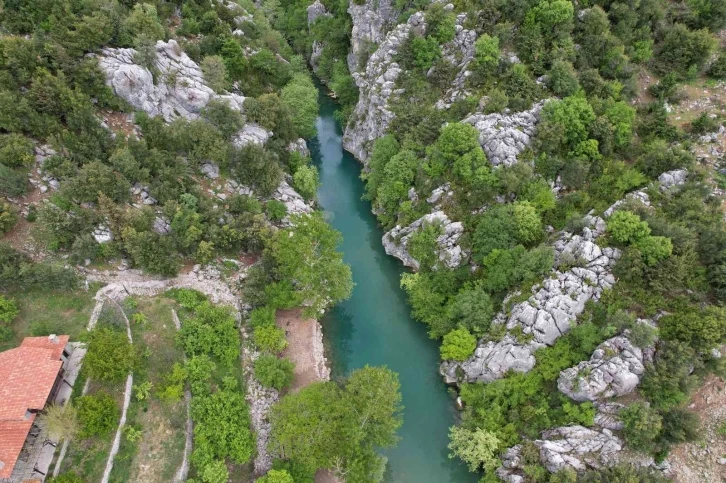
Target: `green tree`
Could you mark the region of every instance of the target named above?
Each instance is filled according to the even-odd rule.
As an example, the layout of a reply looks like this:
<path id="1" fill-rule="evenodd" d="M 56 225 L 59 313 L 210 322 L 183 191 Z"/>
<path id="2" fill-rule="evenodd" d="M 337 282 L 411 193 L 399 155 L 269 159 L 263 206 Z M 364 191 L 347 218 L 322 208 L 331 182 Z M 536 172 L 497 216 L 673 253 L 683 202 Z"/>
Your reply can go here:
<path id="1" fill-rule="evenodd" d="M 75 405 L 78 419 L 80 422 L 80 429 L 79 436 L 84 439 L 96 436 L 103 436 L 108 434 L 116 428 L 118 424 L 120 415 L 120 410 L 112 397 L 107 392 L 100 392 L 95 394 L 78 397 L 75 401 Z"/>
<path id="2" fill-rule="evenodd" d="M 107 327 L 99 327 L 90 332 L 88 343 L 88 351 L 84 359 L 84 369 L 90 377 L 103 381 L 118 382 L 124 380 L 132 368 L 135 360 L 134 350 L 125 333 L 119 330 L 114 330 Z"/>
<path id="3" fill-rule="evenodd" d="M 229 83 L 227 79 L 227 72 L 224 60 L 220 55 L 211 55 L 203 58 L 200 64 L 206 84 L 216 92 L 221 94 L 227 90 Z"/>
<path id="4" fill-rule="evenodd" d="M 498 37 L 492 37 L 483 32 L 476 41 L 474 46 L 475 50 L 473 65 L 474 72 L 478 77 L 480 81 L 484 81 L 495 73 L 499 65 L 500 50 Z"/>
<path id="5" fill-rule="evenodd" d="M 659 236 L 647 236 L 636 241 L 635 245 L 641 253 L 641 254 L 646 265 L 651 266 L 655 265 L 660 261 L 670 257 L 673 251 L 673 246 L 670 238 Z"/>
<path id="6" fill-rule="evenodd" d="M 453 330 L 444 336 L 440 350 L 442 360 L 448 360 L 463 361 L 469 358 L 473 353 L 477 343 L 475 336 L 470 333 L 467 329 L 463 328 Z"/>
<path id="7" fill-rule="evenodd" d="M 19 308 L 15 300 L 4 295 L 0 295 L 0 323 L 8 324 L 14 320 L 19 314 Z"/>
<path id="8" fill-rule="evenodd" d="M 473 334 L 480 337 L 489 329 L 494 312 L 494 305 L 489 295 L 479 284 L 477 286 L 459 291 L 447 307 L 447 316 L 452 323 L 467 329 Z"/>
<path id="9" fill-rule="evenodd" d="M 201 113 L 201 116 L 215 126 L 220 132 L 225 139 L 229 139 L 235 134 L 243 128 L 245 122 L 244 118 L 240 112 L 232 107 L 225 101 L 211 100 L 204 108 Z"/>
<path id="10" fill-rule="evenodd" d="M 156 6 L 148 3 L 137 3 L 127 18 L 124 23 L 124 29 L 131 38 L 141 35 L 143 35 L 155 40 L 164 38 L 164 28 L 160 22 L 158 16 Z"/>
<path id="11" fill-rule="evenodd" d="M 686 343 L 698 352 L 706 352 L 722 343 L 726 336 L 726 310 L 715 307 L 709 307 L 704 310 L 689 310 L 663 316 L 658 322 L 661 335 L 665 340 L 676 340 Z"/>
<path id="12" fill-rule="evenodd" d="M 293 184 L 295 188 L 305 199 L 310 200 L 314 198 L 320 183 L 318 171 L 315 166 L 306 165 L 299 167 L 293 176 Z"/>
<path id="13" fill-rule="evenodd" d="M 616 242 L 624 244 L 635 243 L 649 236 L 651 231 L 647 223 L 641 220 L 639 216 L 627 210 L 619 210 L 611 215 L 607 222 L 607 228 L 610 235 Z"/>
<path id="14" fill-rule="evenodd" d="M 266 387 L 271 387 L 280 391 L 286 388 L 292 383 L 294 376 L 294 364 L 289 360 L 282 358 L 282 359 L 270 354 L 263 354 L 258 357 L 254 364 L 255 377 Z"/>
<path id="15" fill-rule="evenodd" d="M 266 475 L 256 481 L 260 483 L 294 483 L 292 476 L 285 470 L 279 470 L 271 469 Z"/>
<path id="16" fill-rule="evenodd" d="M 287 346 L 287 342 L 285 336 L 285 332 L 281 329 L 274 325 L 263 325 L 254 328 L 253 337 L 255 344 L 260 350 L 270 352 L 276 354 L 282 352 Z"/>
<path id="17" fill-rule="evenodd" d="M 571 63 L 558 59 L 553 62 L 549 74 L 547 82 L 549 87 L 555 95 L 562 97 L 570 96 L 576 93 L 579 88 L 576 72 Z"/>
<path id="18" fill-rule="evenodd" d="M 498 456 L 500 441 L 494 433 L 478 428 L 472 430 L 457 426 L 450 427 L 449 436 L 450 441 L 448 447 L 452 452 L 449 456 L 449 458 L 457 457 L 463 460 L 468 466 L 470 471 L 476 472 L 483 468 L 489 471 L 493 471 L 500 462 Z"/>
<path id="19" fill-rule="evenodd" d="M 524 244 L 531 244 L 541 239 L 543 232 L 543 228 L 541 219 L 535 207 L 530 203 L 525 200 L 520 202 L 515 202 L 512 206 L 512 215 L 517 227 L 517 237 L 518 241 Z"/>
<path id="20" fill-rule="evenodd" d="M 619 412 L 619 416 L 624 425 L 623 434 L 627 443 L 634 449 L 644 451 L 652 451 L 654 444 L 661 431 L 662 427 L 662 418 L 655 410 L 650 408 L 646 403 L 641 402 L 637 402 L 628 406 Z"/>
<path id="21" fill-rule="evenodd" d="M 310 138 L 314 136 L 316 131 L 315 123 L 318 113 L 319 108 L 318 103 L 318 92 L 314 85 L 308 76 L 298 74 L 282 89 L 280 97 L 283 102 L 291 109 L 292 121 L 299 136 L 306 138 Z"/>
<path id="22" fill-rule="evenodd" d="M 352 289 L 352 283 L 350 267 L 343 263 L 341 254 L 335 250 L 341 238 L 339 233 L 331 228 L 319 214 L 290 216 L 293 228 L 280 230 L 275 234 L 263 253 L 274 265 L 272 272 L 275 279 L 279 281 L 288 281 L 295 280 L 294 303 L 298 305 L 306 303 L 304 313 L 308 315 L 318 314 L 324 308 L 348 297 Z"/>
<path id="23" fill-rule="evenodd" d="M 656 66 L 661 73 L 675 72 L 682 77 L 690 76 L 701 71 L 716 46 L 716 42 L 711 33 L 705 29 L 692 31 L 682 24 L 677 23 L 667 31 L 656 57 Z"/>
<path id="24" fill-rule="evenodd" d="M 21 167 L 30 165 L 34 161 L 33 152 L 33 144 L 26 138 L 19 134 L 8 134 L 0 136 L 0 164 L 10 167 Z"/>
<path id="25" fill-rule="evenodd" d="M 228 470 L 224 460 L 216 460 L 204 466 L 201 472 L 201 478 L 203 483 L 226 483 L 229 478 Z"/>

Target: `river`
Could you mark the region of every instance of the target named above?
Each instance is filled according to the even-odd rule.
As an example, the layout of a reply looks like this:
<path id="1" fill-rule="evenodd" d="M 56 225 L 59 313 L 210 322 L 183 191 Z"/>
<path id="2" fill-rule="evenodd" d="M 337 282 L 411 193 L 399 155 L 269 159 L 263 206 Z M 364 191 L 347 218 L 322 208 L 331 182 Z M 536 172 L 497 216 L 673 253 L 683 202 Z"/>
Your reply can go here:
<path id="1" fill-rule="evenodd" d="M 456 413 L 452 399 L 437 372 L 439 353 L 437 342 L 428 338 L 425 327 L 411 318 L 405 294 L 399 286 L 399 280 L 404 268 L 399 261 L 386 255 L 381 244 L 382 230 L 377 224 L 369 202 L 362 200 L 363 186 L 360 176 L 361 165 L 342 146 L 342 130 L 332 115 L 339 106 L 320 89 L 320 112 L 317 122 L 317 136 L 309 142 L 314 163 L 320 171 L 321 183 L 318 193 L 318 200 L 332 226 L 343 234 L 341 249 L 345 262 L 351 266 L 355 286 L 351 298 L 332 309 L 321 319 L 334 378 L 366 365 L 385 365 L 399 374 L 404 407 L 404 423 L 399 432 L 401 439 L 396 448 L 383 452 L 389 460 L 385 481 L 395 483 L 461 483 L 474 482 L 478 479 L 459 461 L 448 458 L 448 428 L 455 423 Z"/>

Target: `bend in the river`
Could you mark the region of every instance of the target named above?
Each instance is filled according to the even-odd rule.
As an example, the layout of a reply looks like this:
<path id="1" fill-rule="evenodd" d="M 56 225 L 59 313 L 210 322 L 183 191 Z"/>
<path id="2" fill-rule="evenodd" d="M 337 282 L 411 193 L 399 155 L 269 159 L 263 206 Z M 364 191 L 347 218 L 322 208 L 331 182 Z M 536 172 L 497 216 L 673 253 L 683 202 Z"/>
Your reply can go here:
<path id="1" fill-rule="evenodd" d="M 386 481 L 397 483 L 463 483 L 476 481 L 476 476 L 468 472 L 462 463 L 448 458 L 448 428 L 453 425 L 456 417 L 454 405 L 436 370 L 439 362 L 437 343 L 427 337 L 425 327 L 411 319 L 405 296 L 399 285 L 400 276 L 404 269 L 398 261 L 386 255 L 381 244 L 382 231 L 377 225 L 369 202 L 362 200 L 363 184 L 360 178 L 360 164 L 348 153 L 343 150 L 341 127 L 333 118 L 338 105 L 320 89 L 320 114 L 317 120 L 317 137 L 310 142 L 312 157 L 320 172 L 322 182 L 318 194 L 319 202 L 332 224 L 343 236 L 342 251 L 346 262 L 351 266 L 355 285 L 351 298 L 331 310 L 322 320 L 332 364 L 333 376 L 346 374 L 365 365 L 385 365 L 399 374 L 404 407 L 404 423 L 399 433 L 401 440 L 395 449 L 384 451 L 389 460 Z"/>

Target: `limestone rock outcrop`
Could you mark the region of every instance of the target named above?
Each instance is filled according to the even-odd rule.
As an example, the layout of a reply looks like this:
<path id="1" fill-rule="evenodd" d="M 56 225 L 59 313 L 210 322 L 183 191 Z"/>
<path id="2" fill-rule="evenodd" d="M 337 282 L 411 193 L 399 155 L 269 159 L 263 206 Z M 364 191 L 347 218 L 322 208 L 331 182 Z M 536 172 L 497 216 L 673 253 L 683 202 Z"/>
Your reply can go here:
<path id="1" fill-rule="evenodd" d="M 467 16 L 466 14 L 458 14 L 456 20 L 456 33 L 454 39 L 447 43 L 443 47 L 443 58 L 456 68 L 457 73 L 452 83 L 451 87 L 447 90 L 442 99 L 437 102 L 436 107 L 440 109 L 444 109 L 449 108 L 454 101 L 469 94 L 465 89 L 466 80 L 471 74 L 468 68 L 475 55 L 475 44 L 477 37 L 476 31 L 472 29 L 466 29 L 464 26 Z"/>
<path id="2" fill-rule="evenodd" d="M 290 143 L 287 148 L 288 152 L 296 152 L 304 157 L 310 157 L 310 152 L 307 146 L 306 141 L 302 138 L 297 139 L 297 140 Z"/>
<path id="3" fill-rule="evenodd" d="M 556 472 L 569 467 L 577 471 L 583 471 L 589 468 L 598 468 L 610 465 L 617 461 L 619 452 L 623 449 L 624 443 L 608 429 L 596 430 L 577 425 L 554 428 L 542 434 L 542 439 L 532 441 L 538 447 L 542 464 L 551 472 Z M 524 481 L 523 477 L 518 474 L 523 470 L 522 445 L 516 445 L 506 451 L 502 458 L 502 465 L 497 471 L 497 475 L 505 481 L 512 483 L 519 483 Z"/>
<path id="4" fill-rule="evenodd" d="M 289 185 L 287 181 L 283 180 L 271 197 L 281 202 L 285 205 L 288 215 L 297 214 L 308 214 L 313 211 L 312 207 L 307 204 L 302 196 Z"/>
<path id="5" fill-rule="evenodd" d="M 565 394 L 576 401 L 596 401 L 600 399 L 624 395 L 632 392 L 639 383 L 645 368 L 643 362 L 643 353 L 641 349 L 633 345 L 627 337 L 621 335 L 610 339 L 599 345 L 592 355 L 589 361 L 582 361 L 576 366 L 561 371 L 558 380 L 558 389 Z"/>
<path id="6" fill-rule="evenodd" d="M 373 44 L 381 44 L 397 16 L 391 0 L 366 0 L 362 5 L 355 2 L 349 2 L 348 12 L 352 20 L 351 39 L 350 51 L 347 60 L 349 71 L 355 73 L 366 67 L 360 65 L 360 60 Z M 310 20 L 310 7 L 307 14 Z"/>
<path id="7" fill-rule="evenodd" d="M 529 146 L 536 130 L 542 107 L 546 100 L 533 105 L 530 110 L 511 114 L 473 114 L 462 121 L 471 124 L 480 132 L 480 143 L 490 162 L 495 166 L 501 165 L 510 166 L 517 162 L 517 156 Z"/>
<path id="8" fill-rule="evenodd" d="M 224 100 L 234 109 L 241 111 L 245 97 L 237 94 L 218 95 L 206 85 L 200 67 L 186 55 L 174 39 L 167 42 L 157 41 L 155 66 L 160 75 L 156 85 L 150 70 L 135 63 L 136 50 L 128 48 L 104 48 L 98 58 L 98 64 L 106 76 L 107 83 L 118 96 L 122 98 L 135 108 L 143 111 L 153 117 L 160 116 L 169 121 L 177 117 L 196 119 L 201 111 L 212 99 Z"/>
<path id="9" fill-rule="evenodd" d="M 233 140 L 233 144 L 237 147 L 242 147 L 249 144 L 256 144 L 261 146 L 264 145 L 273 134 L 272 132 L 256 124 L 251 123 L 244 126 L 242 130 L 236 134 Z"/>
<path id="10" fill-rule="evenodd" d="M 378 48 L 370 57 L 363 72 L 351 72 L 360 91 L 358 102 L 345 130 L 343 138 L 343 146 L 365 165 L 374 141 L 386 134 L 388 127 L 395 116 L 389 108 L 389 100 L 395 95 L 399 95 L 403 92 L 396 88 L 396 80 L 402 71 L 400 67 L 393 59 L 398 49 L 413 31 L 422 32 L 426 29 L 422 12 L 416 12 L 406 23 L 398 25 L 384 37 Z"/>
<path id="11" fill-rule="evenodd" d="M 658 181 L 660 185 L 660 189 L 664 191 L 668 190 L 672 187 L 679 186 L 684 184 L 688 175 L 687 170 L 683 169 L 679 169 L 663 173 L 658 177 Z"/>
<path id="12" fill-rule="evenodd" d="M 420 218 L 411 224 L 405 227 L 398 225 L 383 235 L 382 242 L 387 255 L 396 257 L 409 267 L 419 271 L 420 266 L 419 261 L 412 257 L 407 249 L 408 243 L 412 235 L 425 225 L 437 224 L 441 227 L 442 233 L 437 239 L 438 260 L 449 268 L 454 268 L 460 265 L 465 255 L 458 243 L 459 239 L 463 233 L 464 229 L 462 222 L 452 222 L 443 211 L 436 211 Z"/>
<path id="13" fill-rule="evenodd" d="M 615 279 L 611 272 L 613 265 L 620 255 L 618 249 L 601 247 L 594 242 L 606 229 L 603 219 L 588 216 L 586 220 L 589 226 L 583 229 L 583 235 L 575 235 L 565 232 L 554 245 L 556 264 L 573 267 L 563 271 L 553 269 L 552 275 L 532 288 L 532 295 L 525 301 L 514 305 L 509 312 L 500 312 L 491 323 L 505 325 L 508 334 L 500 341 L 481 340 L 472 357 L 463 362 L 444 361 L 439 369 L 447 383 L 457 383 L 461 373 L 465 382 L 489 382 L 501 378 L 509 370 L 528 372 L 535 364 L 534 352 L 538 349 L 553 344 L 562 335 L 569 331 L 576 319 L 584 310 L 586 301 L 599 299 L 603 291 L 613 286 Z"/>

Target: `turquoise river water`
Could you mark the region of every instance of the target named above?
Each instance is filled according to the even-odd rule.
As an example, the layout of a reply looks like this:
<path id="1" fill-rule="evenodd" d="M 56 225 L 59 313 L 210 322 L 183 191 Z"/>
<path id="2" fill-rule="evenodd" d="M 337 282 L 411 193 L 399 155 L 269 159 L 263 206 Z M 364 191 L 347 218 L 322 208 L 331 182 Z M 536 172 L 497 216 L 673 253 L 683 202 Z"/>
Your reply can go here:
<path id="1" fill-rule="evenodd" d="M 468 472 L 464 464 L 448 458 L 448 428 L 455 422 L 456 412 L 453 402 L 437 371 L 439 360 L 437 343 L 429 339 L 423 325 L 411 319 L 404 292 L 399 286 L 399 280 L 404 268 L 399 261 L 386 255 L 381 245 L 382 229 L 377 225 L 369 202 L 362 200 L 363 184 L 360 178 L 361 165 L 348 153 L 343 150 L 341 127 L 332 117 L 338 105 L 320 89 L 320 113 L 317 123 L 318 135 L 309 142 L 314 162 L 320 170 L 321 184 L 317 197 L 332 226 L 342 233 L 343 242 L 339 249 L 343 252 L 345 261 L 351 266 L 355 286 L 351 298 L 331 310 L 322 321 L 334 378 L 366 365 L 385 365 L 399 374 L 404 407 L 404 423 L 398 434 L 401 439 L 396 448 L 383 452 L 389 460 L 385 481 L 395 483 L 466 483 L 476 481 L 476 476 Z"/>

